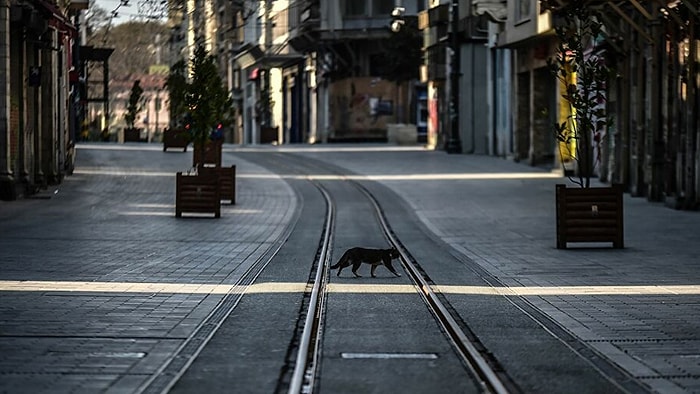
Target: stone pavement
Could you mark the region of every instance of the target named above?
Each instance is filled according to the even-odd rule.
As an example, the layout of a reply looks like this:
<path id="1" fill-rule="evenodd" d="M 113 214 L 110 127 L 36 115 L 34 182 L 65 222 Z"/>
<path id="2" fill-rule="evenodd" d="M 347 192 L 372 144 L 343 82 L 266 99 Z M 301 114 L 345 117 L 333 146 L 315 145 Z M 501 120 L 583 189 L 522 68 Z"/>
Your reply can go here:
<path id="1" fill-rule="evenodd" d="M 275 244 L 295 211 L 298 201 L 292 189 L 282 179 L 255 165 L 224 155 L 224 165 L 236 164 L 238 175 L 238 205 L 223 205 L 221 219 L 174 219 L 175 172 L 186 170 L 191 166 L 192 155 L 175 152 L 163 153 L 160 145 L 132 144 L 79 144 L 75 174 L 36 198 L 0 203 L 0 393 L 122 392 L 133 393 L 171 357 L 195 333 L 249 266 Z"/>
<path id="2" fill-rule="evenodd" d="M 675 210 L 625 195 L 625 250 L 586 247 L 566 250 L 555 249 L 554 184 L 567 181 L 546 171 L 502 159 L 378 145 L 345 145 L 262 147 L 225 146 L 224 165 L 236 163 L 239 176 L 238 206 L 223 207 L 221 219 L 174 219 L 174 172 L 188 168 L 192 156 L 171 152 L 157 155 L 160 145 L 91 145 L 79 146 L 76 173 L 38 198 L 0 204 L 0 392 L 95 392 L 109 388 L 115 392 L 133 392 L 183 344 L 247 268 L 276 242 L 299 202 L 284 180 L 260 167 L 237 158 L 236 151 L 289 152 L 322 160 L 388 186 L 406 200 L 429 229 L 497 279 L 600 353 L 612 359 L 654 389 L 664 393 L 700 392 L 700 214 Z"/>
<path id="3" fill-rule="evenodd" d="M 413 148 L 358 147 L 334 146 L 327 148 L 296 148 L 297 152 L 350 170 L 364 179 L 376 180 L 391 188 L 411 205 L 424 223 L 441 238 L 485 269 L 513 293 L 525 296 L 529 302 L 600 353 L 611 359 L 655 390 L 665 393 L 700 392 L 700 241 L 700 216 L 698 212 L 676 211 L 642 198 L 625 197 L 625 249 L 619 250 L 582 244 L 580 248 L 556 249 L 554 190 L 557 183 L 569 183 L 566 179 L 550 172 L 494 157 L 467 155 L 455 155 Z"/>

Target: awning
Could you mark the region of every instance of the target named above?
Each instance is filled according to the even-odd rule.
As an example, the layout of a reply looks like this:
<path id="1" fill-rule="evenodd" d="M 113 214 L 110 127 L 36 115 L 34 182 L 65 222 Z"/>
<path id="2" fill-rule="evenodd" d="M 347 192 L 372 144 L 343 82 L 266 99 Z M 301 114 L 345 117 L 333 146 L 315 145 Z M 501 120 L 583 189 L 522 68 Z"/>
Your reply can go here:
<path id="1" fill-rule="evenodd" d="M 489 16 L 494 22 L 504 22 L 507 18 L 507 0 L 472 0 L 472 10 L 473 14 L 478 16 L 485 15 Z"/>
<path id="2" fill-rule="evenodd" d="M 86 61 L 93 61 L 100 62 L 98 61 L 107 62 L 114 50 L 114 48 L 107 48 L 88 46 L 79 46 L 80 55 L 80 59 Z"/>
<path id="3" fill-rule="evenodd" d="M 249 44 L 245 44 L 234 57 L 235 60 L 243 70 L 254 65 L 261 59 L 264 54 L 260 46 L 256 45 Z"/>
<path id="4" fill-rule="evenodd" d="M 264 68 L 284 68 L 298 63 L 305 60 L 305 57 L 295 52 L 285 45 L 273 45 L 267 52 L 262 49 L 260 45 L 255 45 L 247 44 L 242 47 L 234 58 L 241 68 L 245 69 L 255 65 Z"/>

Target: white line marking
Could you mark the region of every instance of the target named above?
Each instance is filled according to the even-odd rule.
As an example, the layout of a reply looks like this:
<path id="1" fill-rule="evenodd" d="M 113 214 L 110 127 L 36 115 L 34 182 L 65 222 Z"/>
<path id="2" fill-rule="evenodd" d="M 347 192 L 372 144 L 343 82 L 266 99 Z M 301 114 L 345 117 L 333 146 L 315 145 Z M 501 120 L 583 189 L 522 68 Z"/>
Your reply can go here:
<path id="1" fill-rule="evenodd" d="M 436 359 L 438 358 L 437 354 L 431 353 L 341 353 L 341 358 L 348 359 Z"/>
<path id="2" fill-rule="evenodd" d="M 601 286 L 501 287 L 445 285 L 433 285 L 432 291 L 449 294 L 508 296 L 554 296 L 571 295 L 594 296 L 609 295 L 613 296 L 678 295 L 700 295 L 700 285 L 639 285 Z M 220 284 L 165 283 L 52 281 L 34 281 L 0 280 L 0 291 L 29 292 L 94 292 L 117 293 L 162 293 L 185 294 L 226 294 L 243 290 L 232 285 Z M 409 294 L 417 292 L 413 285 L 400 284 L 330 283 L 327 289 L 328 293 L 385 294 Z M 283 282 L 266 282 L 252 284 L 245 292 L 249 294 L 264 293 L 301 293 L 307 291 L 305 283 Z"/>

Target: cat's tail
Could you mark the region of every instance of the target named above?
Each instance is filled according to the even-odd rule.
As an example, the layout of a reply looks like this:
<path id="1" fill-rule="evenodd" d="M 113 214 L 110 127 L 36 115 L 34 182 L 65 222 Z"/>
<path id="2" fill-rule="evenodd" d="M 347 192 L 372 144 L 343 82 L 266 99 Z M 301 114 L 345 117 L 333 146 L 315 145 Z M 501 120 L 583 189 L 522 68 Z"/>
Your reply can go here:
<path id="1" fill-rule="evenodd" d="M 330 269 L 335 269 L 340 267 L 343 260 L 342 257 L 338 262 L 330 267 Z"/>
<path id="2" fill-rule="evenodd" d="M 348 258 L 348 252 L 346 251 L 341 257 L 336 264 L 333 265 L 329 268 L 331 269 L 335 269 L 341 267 L 343 264 Z"/>

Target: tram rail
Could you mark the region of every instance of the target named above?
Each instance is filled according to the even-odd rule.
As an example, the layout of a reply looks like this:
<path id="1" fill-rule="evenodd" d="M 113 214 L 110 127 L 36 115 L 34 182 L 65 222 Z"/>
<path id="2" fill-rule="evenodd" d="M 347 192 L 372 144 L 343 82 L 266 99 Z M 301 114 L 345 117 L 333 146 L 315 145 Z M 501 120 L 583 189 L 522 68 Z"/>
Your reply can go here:
<path id="1" fill-rule="evenodd" d="M 399 250 L 401 264 L 426 306 L 435 318 L 470 374 L 476 379 L 484 392 L 503 394 L 511 392 L 502 378 L 503 374 L 496 371 L 482 355 L 478 348 L 464 331 L 432 288 L 429 281 L 413 262 L 413 258 L 403 246 L 392 230 L 377 200 L 368 189 L 355 181 L 342 177 L 343 181 L 352 183 L 371 203 L 387 241 Z M 315 385 L 314 381 L 320 358 L 320 340 L 323 334 L 323 318 L 330 263 L 330 253 L 333 231 L 334 202 L 321 182 L 310 179 L 323 195 L 328 207 L 324 236 L 318 260 L 315 265 L 316 271 L 303 331 L 289 388 L 288 394 L 313 393 Z"/>
<path id="2" fill-rule="evenodd" d="M 296 362 L 288 393 L 311 392 L 320 356 L 319 350 L 322 331 L 322 317 L 324 309 L 326 292 L 324 290 L 328 280 L 328 269 L 329 263 L 335 212 L 333 201 L 327 191 L 317 184 L 319 190 L 323 195 L 328 207 L 324 227 L 323 238 L 316 267 L 316 273 L 311 293 L 310 304 L 308 309 L 297 355 Z"/>
<path id="3" fill-rule="evenodd" d="M 232 287 L 232 291 L 225 295 L 208 315 L 186 339 L 172 356 L 168 358 L 158 371 L 139 388 L 137 393 L 141 394 L 160 393 L 168 393 L 187 370 L 217 331 L 226 318 L 231 314 L 241 301 L 248 287 L 253 285 L 256 280 L 281 249 L 283 245 L 283 240 L 287 238 L 292 229 L 288 229 L 286 234 L 282 236 L 273 248 L 252 264 Z"/>
<path id="4" fill-rule="evenodd" d="M 303 321 L 301 332 L 292 343 L 297 342 L 288 382 L 278 386 L 278 392 L 283 390 L 290 394 L 312 393 L 317 389 L 318 374 L 322 359 L 322 342 L 324 333 L 326 301 L 328 293 L 330 259 L 334 236 L 336 205 L 332 195 L 324 185 L 324 178 L 297 174 L 297 178 L 305 178 L 318 189 L 326 203 L 326 212 L 322 234 L 306 287 L 308 295 L 305 310 L 299 318 Z M 495 371 L 457 321 L 445 304 L 433 290 L 429 279 L 415 263 L 413 258 L 397 237 L 389 224 L 379 203 L 369 190 L 356 181 L 340 175 L 333 177 L 349 183 L 359 190 L 370 202 L 386 240 L 400 251 L 400 262 L 417 293 L 437 322 L 467 371 L 483 392 L 500 394 L 518 390 L 508 389 L 502 378 L 505 374 Z M 239 290 L 226 295 L 206 318 L 159 370 L 140 388 L 139 393 L 166 393 L 172 389 L 216 332 L 218 328 L 236 307 L 245 293 L 244 288 L 251 285 L 279 251 L 289 234 L 280 237 L 277 245 L 252 266 L 234 287 Z M 297 168 L 299 173 L 308 173 L 311 168 Z M 294 165 L 286 161 L 286 168 L 293 169 Z M 291 225 L 287 233 L 293 230 Z"/>

